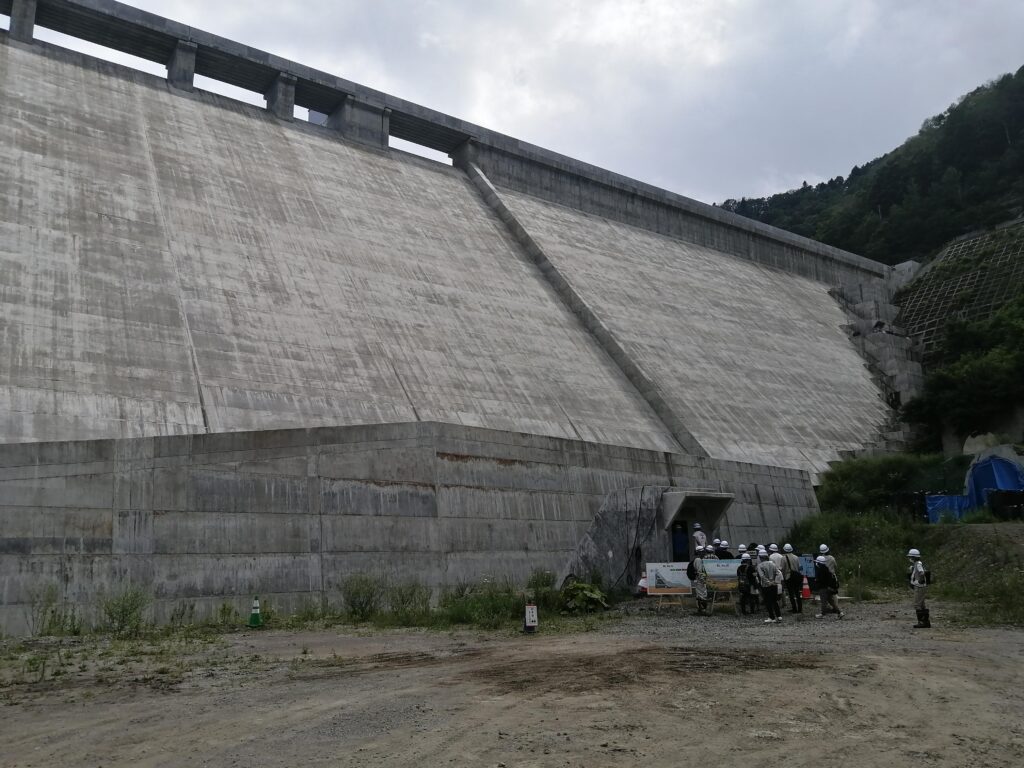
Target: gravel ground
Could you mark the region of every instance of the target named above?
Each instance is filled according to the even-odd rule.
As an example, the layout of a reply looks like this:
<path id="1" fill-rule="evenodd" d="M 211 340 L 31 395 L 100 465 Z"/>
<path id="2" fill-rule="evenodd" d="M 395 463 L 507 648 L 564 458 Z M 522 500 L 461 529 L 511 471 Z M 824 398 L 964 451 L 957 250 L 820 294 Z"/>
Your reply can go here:
<path id="1" fill-rule="evenodd" d="M 677 609 L 656 614 L 649 600 L 622 607 L 622 620 L 596 622 L 594 631 L 572 634 L 543 633 L 533 636 L 475 632 L 314 630 L 239 633 L 179 661 L 186 671 L 177 678 L 161 677 L 152 666 L 172 664 L 136 653 L 122 667 L 105 658 L 102 682 L 89 674 L 44 685 L 0 689 L 0 766 L 33 766 L 476 766 L 540 768 L 638 765 L 669 768 L 692 761 L 745 768 L 760 761 L 818 768 L 824 764 L 862 768 L 913 766 L 1017 768 L 1024 763 L 1024 630 L 951 627 L 940 604 L 933 606 L 934 630 L 915 632 L 910 604 L 854 604 L 843 620 L 786 616 L 779 626 L 725 612 L 699 618 Z"/>

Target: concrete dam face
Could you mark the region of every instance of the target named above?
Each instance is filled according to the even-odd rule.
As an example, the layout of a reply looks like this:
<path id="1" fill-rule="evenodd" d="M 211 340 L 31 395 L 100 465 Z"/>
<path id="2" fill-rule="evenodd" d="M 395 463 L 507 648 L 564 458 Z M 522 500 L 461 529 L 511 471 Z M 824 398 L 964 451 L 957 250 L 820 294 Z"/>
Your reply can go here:
<path id="1" fill-rule="evenodd" d="M 890 416 L 877 375 L 848 337 L 849 310 L 833 296 L 877 292 L 889 268 L 753 222 L 127 6 L 96 0 L 7 0 L 11 31 L 0 36 L 0 622 L 13 632 L 30 590 L 52 580 L 69 602 L 132 581 L 153 589 L 158 617 L 185 599 L 207 608 L 260 591 L 284 603 L 330 592 L 348 572 L 377 571 L 420 578 L 434 586 L 488 574 L 522 577 L 538 566 L 560 571 L 614 491 L 643 486 L 713 493 L 731 502 L 714 524 L 735 539 L 764 541 L 816 507 L 809 479 L 845 452 L 874 443 Z M 167 81 L 33 40 L 35 22 L 168 64 Z M 266 110 L 193 89 L 196 72 L 266 93 Z M 644 557 L 670 559 L 669 527 L 701 517 L 697 503 L 667 517 Z M 389 134 L 449 152 L 453 168 L 387 148 Z M 330 115 L 324 127 L 292 119 L 296 103 Z M 653 496 L 622 504 L 660 504 Z"/>

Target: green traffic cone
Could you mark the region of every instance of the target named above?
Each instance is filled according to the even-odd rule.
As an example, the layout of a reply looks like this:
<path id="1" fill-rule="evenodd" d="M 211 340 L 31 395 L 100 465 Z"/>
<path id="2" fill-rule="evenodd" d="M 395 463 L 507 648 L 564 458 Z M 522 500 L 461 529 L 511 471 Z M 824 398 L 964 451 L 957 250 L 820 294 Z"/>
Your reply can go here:
<path id="1" fill-rule="evenodd" d="M 254 596 L 250 615 L 248 625 L 251 628 L 263 627 L 263 620 L 261 614 L 258 596 Z"/>

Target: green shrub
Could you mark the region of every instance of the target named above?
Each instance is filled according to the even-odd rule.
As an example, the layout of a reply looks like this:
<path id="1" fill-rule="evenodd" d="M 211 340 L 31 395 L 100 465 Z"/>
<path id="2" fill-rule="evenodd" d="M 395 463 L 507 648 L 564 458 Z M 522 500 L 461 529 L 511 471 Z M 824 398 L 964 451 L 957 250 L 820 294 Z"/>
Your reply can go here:
<path id="1" fill-rule="evenodd" d="M 350 618 L 357 621 L 364 621 L 368 620 L 380 612 L 383 593 L 382 585 L 379 578 L 365 574 L 352 574 L 342 581 L 340 589 L 345 611 Z"/>
<path id="2" fill-rule="evenodd" d="M 39 588 L 28 590 L 28 601 L 26 616 L 30 634 L 34 636 L 52 636 L 80 635 L 82 631 L 82 623 L 75 606 L 67 604 L 61 600 L 57 585 L 51 583 Z"/>
<path id="3" fill-rule="evenodd" d="M 496 629 L 504 624 L 522 620 L 526 601 L 525 596 L 508 581 L 497 583 L 486 579 L 475 586 L 459 585 L 453 589 L 445 590 L 442 594 L 436 618 L 438 623 L 469 624 L 484 629 Z"/>
<path id="4" fill-rule="evenodd" d="M 608 609 L 605 593 L 596 585 L 581 581 L 575 581 L 563 588 L 562 593 L 563 608 L 570 613 L 589 613 L 599 610 Z"/>
<path id="5" fill-rule="evenodd" d="M 227 628 L 237 626 L 241 621 L 240 614 L 232 603 L 225 601 L 220 605 L 216 616 L 214 620 L 217 625 L 223 628 Z M 261 612 L 265 607 L 261 606 Z"/>
<path id="6" fill-rule="evenodd" d="M 967 511 L 960 521 L 965 524 L 994 524 L 1000 521 L 988 508 L 975 508 Z"/>
<path id="7" fill-rule="evenodd" d="M 852 459 L 835 464 L 821 476 L 821 484 L 816 494 L 822 511 L 841 511 L 862 512 L 891 506 L 898 495 L 907 492 L 961 487 L 966 466 L 962 458 L 947 461 L 939 454 L 892 454 L 880 456 Z"/>
<path id="8" fill-rule="evenodd" d="M 319 598 L 314 598 L 306 597 L 301 600 L 297 609 L 291 618 L 297 623 L 306 623 L 315 622 L 323 619 L 325 614 L 323 603 Z M 265 623 L 269 620 L 264 616 Z"/>
<path id="9" fill-rule="evenodd" d="M 562 602 L 560 592 L 555 587 L 555 573 L 539 569 L 532 572 L 527 582 L 527 593 L 537 607 L 539 611 L 547 611 L 556 612 L 561 609 Z"/>
<path id="10" fill-rule="evenodd" d="M 114 595 L 101 600 L 101 613 L 104 620 L 105 627 L 116 635 L 122 637 L 133 637 L 138 635 L 143 628 L 145 611 L 151 603 L 151 596 L 140 587 L 130 586 Z"/>
<path id="11" fill-rule="evenodd" d="M 429 622 L 431 592 L 430 588 L 415 580 L 410 580 L 387 585 L 386 594 L 388 606 L 391 617 L 399 624 L 405 626 L 421 625 Z"/>

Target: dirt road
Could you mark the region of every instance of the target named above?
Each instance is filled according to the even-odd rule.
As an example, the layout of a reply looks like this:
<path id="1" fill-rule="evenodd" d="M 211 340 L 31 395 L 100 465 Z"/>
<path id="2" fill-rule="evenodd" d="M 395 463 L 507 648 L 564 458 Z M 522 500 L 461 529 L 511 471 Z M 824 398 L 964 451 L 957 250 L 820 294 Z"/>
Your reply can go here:
<path id="1" fill-rule="evenodd" d="M 943 628 L 939 607 L 935 630 L 915 634 L 907 606 L 854 605 L 845 621 L 808 619 L 772 626 L 727 615 L 712 617 L 634 615 L 585 634 L 533 637 L 406 631 L 354 635 L 351 630 L 251 633 L 227 636 L 226 644 L 196 655 L 179 676 L 162 673 L 167 660 L 130 661 L 118 675 L 108 671 L 100 680 L 82 664 L 82 677 L 45 686 L 8 686 L 0 712 L 0 766 L 507 766 L 749 766 L 761 762 L 789 766 L 984 766 L 992 768 L 1024 765 L 1024 631 Z"/>

